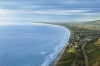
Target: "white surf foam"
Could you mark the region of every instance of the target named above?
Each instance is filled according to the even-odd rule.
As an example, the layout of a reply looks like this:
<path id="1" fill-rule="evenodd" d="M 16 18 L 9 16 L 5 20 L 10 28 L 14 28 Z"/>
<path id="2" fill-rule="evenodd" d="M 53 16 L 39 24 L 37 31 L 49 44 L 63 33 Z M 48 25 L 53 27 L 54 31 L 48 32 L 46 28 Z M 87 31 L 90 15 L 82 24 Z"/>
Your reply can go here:
<path id="1" fill-rule="evenodd" d="M 70 31 L 66 28 L 61 26 L 56 26 L 58 25 L 54 26 L 56 25 L 49 25 L 51 26 L 55 27 L 53 26 L 58 27 L 60 27 L 64 29 L 65 29 L 65 33 L 64 37 L 61 42 L 60 42 L 58 46 L 55 47 L 54 52 L 53 52 L 48 56 L 45 58 L 45 62 L 40 66 L 49 66 L 52 62 L 52 61 L 56 60 L 55 59 L 58 55 L 63 49 L 66 45 L 66 44 L 68 41 L 70 35 Z"/>

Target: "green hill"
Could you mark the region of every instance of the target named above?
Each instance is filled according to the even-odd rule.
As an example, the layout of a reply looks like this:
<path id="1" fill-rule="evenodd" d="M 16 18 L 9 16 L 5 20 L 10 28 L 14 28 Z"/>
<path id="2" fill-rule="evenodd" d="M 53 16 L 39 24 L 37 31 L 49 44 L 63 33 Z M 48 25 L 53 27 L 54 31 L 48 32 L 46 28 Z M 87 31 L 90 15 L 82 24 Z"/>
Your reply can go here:
<path id="1" fill-rule="evenodd" d="M 76 26 L 82 28 L 93 30 L 100 30 L 100 20 L 95 20 L 97 21 L 93 21 L 83 22 L 76 25 Z"/>
<path id="2" fill-rule="evenodd" d="M 83 23 L 85 25 L 99 25 L 100 27 L 100 20 L 95 20 L 97 21 L 91 21 Z"/>

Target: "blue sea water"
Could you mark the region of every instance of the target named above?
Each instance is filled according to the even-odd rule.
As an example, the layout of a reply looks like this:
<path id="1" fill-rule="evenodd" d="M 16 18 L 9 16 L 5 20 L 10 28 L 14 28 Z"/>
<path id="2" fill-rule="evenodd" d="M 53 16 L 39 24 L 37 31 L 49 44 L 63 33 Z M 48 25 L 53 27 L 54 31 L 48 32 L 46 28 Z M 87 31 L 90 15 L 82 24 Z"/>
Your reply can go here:
<path id="1" fill-rule="evenodd" d="M 52 25 L 40 24 L 34 24 L 36 25 L 32 24 L 34 25 L 20 25 L 4 26 L 0 26 L 0 66 L 47 66 L 54 60 L 64 47 L 65 46 L 67 41 L 68 41 L 70 35 L 69 30 L 63 27 L 59 26 Z"/>

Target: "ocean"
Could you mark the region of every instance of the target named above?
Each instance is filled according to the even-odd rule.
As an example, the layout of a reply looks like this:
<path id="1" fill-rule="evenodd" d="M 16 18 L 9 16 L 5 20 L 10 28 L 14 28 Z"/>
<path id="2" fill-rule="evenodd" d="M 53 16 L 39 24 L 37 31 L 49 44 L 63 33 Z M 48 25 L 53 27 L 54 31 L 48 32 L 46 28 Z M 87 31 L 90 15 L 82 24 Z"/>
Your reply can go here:
<path id="1" fill-rule="evenodd" d="M 58 55 L 66 45 L 67 41 L 69 40 L 70 34 L 69 30 L 67 28 L 55 25 L 43 24 L 34 23 L 31 25 L 12 25 L 4 26 L 0 26 L 0 66 L 49 66 L 49 65 Z"/>

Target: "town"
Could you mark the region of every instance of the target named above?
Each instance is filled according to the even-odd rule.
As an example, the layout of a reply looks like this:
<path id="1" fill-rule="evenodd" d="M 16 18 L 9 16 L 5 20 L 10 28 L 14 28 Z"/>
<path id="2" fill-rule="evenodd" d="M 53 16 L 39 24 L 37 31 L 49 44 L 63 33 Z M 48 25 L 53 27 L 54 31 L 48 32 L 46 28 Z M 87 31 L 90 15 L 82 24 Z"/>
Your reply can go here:
<path id="1" fill-rule="evenodd" d="M 72 27 L 64 26 L 70 29 L 71 33 L 71 34 L 68 46 L 67 47 L 61 57 L 58 62 L 55 66 L 100 66 L 100 30 L 92 30 L 83 28 L 79 28 L 74 26 L 75 27 Z"/>

